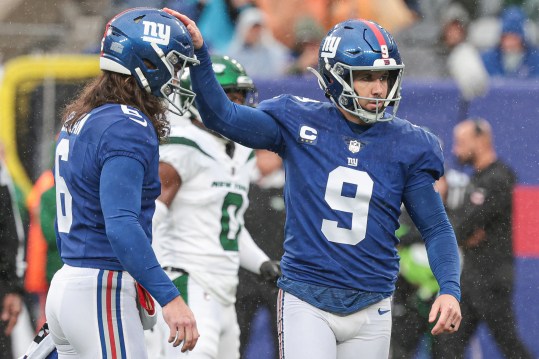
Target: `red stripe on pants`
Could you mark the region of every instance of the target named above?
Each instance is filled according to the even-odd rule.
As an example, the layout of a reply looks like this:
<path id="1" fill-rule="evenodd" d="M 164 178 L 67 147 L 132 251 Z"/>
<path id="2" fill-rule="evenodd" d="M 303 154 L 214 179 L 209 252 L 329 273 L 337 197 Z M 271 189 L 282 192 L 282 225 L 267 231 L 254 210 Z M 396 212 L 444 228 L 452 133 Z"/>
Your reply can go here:
<path id="1" fill-rule="evenodd" d="M 109 270 L 107 278 L 106 301 L 107 324 L 108 328 L 110 345 L 111 345 L 111 349 L 112 359 L 116 359 L 117 358 L 115 342 L 114 335 L 114 329 L 112 323 L 112 281 L 114 272 Z"/>

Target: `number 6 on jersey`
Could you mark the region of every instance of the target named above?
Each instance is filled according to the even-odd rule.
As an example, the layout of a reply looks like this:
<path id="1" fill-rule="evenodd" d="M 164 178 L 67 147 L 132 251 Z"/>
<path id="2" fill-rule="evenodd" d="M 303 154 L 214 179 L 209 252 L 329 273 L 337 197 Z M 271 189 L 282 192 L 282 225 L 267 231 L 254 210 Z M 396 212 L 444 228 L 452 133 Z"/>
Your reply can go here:
<path id="1" fill-rule="evenodd" d="M 72 222 L 72 197 L 64 179 L 60 174 L 60 161 L 67 162 L 69 158 L 69 139 L 62 139 L 57 146 L 55 157 L 55 174 L 56 192 L 57 212 L 57 217 L 58 231 L 64 233 L 69 233 Z"/>

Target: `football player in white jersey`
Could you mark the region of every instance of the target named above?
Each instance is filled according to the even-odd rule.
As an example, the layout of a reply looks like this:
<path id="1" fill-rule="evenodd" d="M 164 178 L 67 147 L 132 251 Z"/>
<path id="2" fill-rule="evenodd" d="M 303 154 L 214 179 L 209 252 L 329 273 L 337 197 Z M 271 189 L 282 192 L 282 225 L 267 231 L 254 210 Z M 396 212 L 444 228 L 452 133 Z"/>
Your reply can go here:
<path id="1" fill-rule="evenodd" d="M 254 150 L 235 143 L 204 127 L 195 108 L 191 108 L 191 120 L 171 115 L 171 129 L 169 141 L 160 146 L 160 157 L 159 172 L 162 184 L 161 194 L 156 202 L 157 209 L 154 218 L 154 247 L 160 261 L 170 278 L 182 292 L 183 297 L 195 314 L 201 336 L 195 351 L 191 352 L 189 358 L 239 359 L 239 330 L 235 308 L 236 293 L 239 266 L 274 279 L 279 276 L 279 267 L 256 245 L 243 225 L 243 216 L 247 208 L 249 184 L 256 165 Z M 226 56 L 213 56 L 213 69 L 230 99 L 239 104 L 254 104 L 256 100 L 256 91 L 252 81 L 238 62 Z M 182 353 L 178 350 L 170 350 L 165 344 L 167 340 L 165 322 L 159 321 L 153 333 L 147 332 L 147 341 L 151 350 L 149 357 L 177 358 Z M 190 79 L 187 73 L 181 80 L 182 88 L 190 88 Z"/>

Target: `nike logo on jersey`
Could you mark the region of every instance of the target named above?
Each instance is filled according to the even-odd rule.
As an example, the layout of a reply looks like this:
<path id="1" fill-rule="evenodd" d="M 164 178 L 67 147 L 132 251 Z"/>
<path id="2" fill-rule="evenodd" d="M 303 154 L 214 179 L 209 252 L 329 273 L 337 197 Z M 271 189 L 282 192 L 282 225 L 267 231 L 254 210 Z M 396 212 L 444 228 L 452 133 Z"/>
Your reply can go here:
<path id="1" fill-rule="evenodd" d="M 129 117 L 129 119 L 145 127 L 147 127 L 147 123 L 146 119 L 139 120 L 131 117 Z"/>
<path id="2" fill-rule="evenodd" d="M 380 308 L 378 308 L 378 313 L 379 315 L 383 315 L 391 311 L 389 310 L 383 310 Z"/>

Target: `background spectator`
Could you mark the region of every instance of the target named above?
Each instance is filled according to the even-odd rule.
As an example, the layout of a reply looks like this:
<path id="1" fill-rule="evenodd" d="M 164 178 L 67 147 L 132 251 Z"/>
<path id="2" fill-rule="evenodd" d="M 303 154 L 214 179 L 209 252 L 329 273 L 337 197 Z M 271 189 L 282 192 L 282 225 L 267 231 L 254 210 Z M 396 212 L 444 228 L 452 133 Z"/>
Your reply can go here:
<path id="1" fill-rule="evenodd" d="M 451 78 L 456 82 L 462 97 L 466 102 L 484 94 L 488 87 L 488 75 L 484 67 L 479 53 L 475 46 L 468 41 L 468 27 L 470 23 L 470 16 L 464 7 L 458 2 L 453 1 L 437 8 L 432 7 L 421 12 L 421 19 L 411 26 L 397 33 L 396 40 L 402 50 L 402 56 L 406 67 L 405 76 L 427 78 Z"/>
<path id="2" fill-rule="evenodd" d="M 427 7 L 422 3 L 420 7 L 415 9 L 414 13 L 416 17 L 416 21 L 401 29 L 395 33 L 395 39 L 398 45 L 405 67 L 404 76 L 408 77 L 425 78 L 441 78 L 449 76 L 445 66 L 445 62 L 441 57 L 439 52 L 441 35 L 441 14 L 445 7 L 435 6 L 434 3 Z"/>
<path id="3" fill-rule="evenodd" d="M 286 70 L 289 61 L 287 48 L 276 40 L 267 27 L 265 23 L 264 15 L 260 9 L 256 8 L 250 8 L 243 11 L 239 16 L 235 35 L 226 54 L 235 59 L 244 66 L 246 71 L 254 78 L 274 78 L 277 76 L 283 75 Z"/>
<path id="4" fill-rule="evenodd" d="M 482 62 L 479 52 L 467 39 L 467 33 L 469 22 L 469 16 L 465 9 L 458 3 L 454 1 L 447 9 L 442 18 L 441 42 L 440 51 L 445 63 L 445 68 L 448 76 L 455 80 L 460 91 L 462 99 L 466 102 L 470 101 L 486 92 L 489 82 L 489 77 Z"/>
<path id="5" fill-rule="evenodd" d="M 492 131 L 489 123 L 483 119 L 471 119 L 459 123 L 454 130 L 453 153 L 461 163 L 473 166 L 474 172 L 470 180 L 463 206 L 459 211 L 458 217 L 454 222 L 455 231 L 464 256 L 461 279 L 462 291 L 462 308 L 463 322 L 460 330 L 453 336 L 442 335 L 436 338 L 437 343 L 434 347 L 434 358 L 463 358 L 467 344 L 481 322 L 486 322 L 501 350 L 507 358 L 532 358 L 519 338 L 512 308 L 513 288 L 512 213 L 512 195 L 516 177 L 512 169 L 498 158 L 493 143 Z"/>
<path id="6" fill-rule="evenodd" d="M 257 167 L 259 174 L 258 178 L 251 186 L 249 192 L 249 207 L 245 214 L 245 227 L 252 235 L 254 240 L 261 249 L 272 258 L 281 258 L 284 252 L 283 245 L 284 238 L 285 208 L 283 195 L 284 179 L 284 172 L 281 158 L 273 152 L 265 150 L 257 150 Z M 269 284 L 256 275 L 240 267 L 236 306 L 240 331 L 240 352 L 243 358 L 247 356 L 246 350 L 248 342 L 253 339 L 251 329 L 255 315 L 260 310 L 268 310 L 270 318 L 270 331 L 272 342 L 271 353 L 260 352 L 260 348 L 256 349 L 257 354 L 267 354 L 265 358 L 278 358 L 277 323 L 277 286 L 273 283 Z"/>
<path id="7" fill-rule="evenodd" d="M 492 76 L 518 78 L 533 78 L 539 76 L 539 50 L 527 40 L 524 28 L 526 17 L 521 8 L 513 6 L 504 10 L 501 16 L 502 26 L 500 41 L 495 47 L 483 53 L 482 58 L 488 73 Z"/>
<path id="8" fill-rule="evenodd" d="M 318 65 L 318 52 L 321 41 L 325 34 L 325 32 L 321 25 L 317 23 L 315 19 L 309 16 L 305 16 L 297 20 L 294 29 L 294 34 L 295 42 L 291 52 L 293 60 L 292 65 L 287 69 L 288 74 L 292 74 L 296 75 L 303 74 L 308 72 L 307 67 L 311 67 L 316 68 Z"/>
<path id="9" fill-rule="evenodd" d="M 399 238 L 400 269 L 393 298 L 392 309 L 393 318 L 391 344 L 392 359 L 400 359 L 412 358 L 416 352 L 419 344 L 424 337 L 428 338 L 429 347 L 432 336 L 428 320 L 429 312 L 439 288 L 435 278 L 429 266 L 424 242 L 420 234 L 404 207 L 399 219 L 400 227 L 396 234 Z"/>
<path id="10" fill-rule="evenodd" d="M 333 7 L 336 2 L 332 0 L 256 0 L 257 6 L 262 10 L 266 17 L 268 27 L 276 39 L 290 49 L 294 48 L 294 27 L 299 18 L 306 16 L 310 16 L 323 26 L 325 31 L 332 27 L 335 23 L 332 19 L 332 11 Z"/>
<path id="11" fill-rule="evenodd" d="M 239 15 L 243 10 L 255 6 L 252 0 L 211 0 L 209 1 L 200 1 L 205 3 L 203 10 L 200 12 L 199 23 L 201 31 L 205 34 L 205 39 L 207 40 L 208 46 L 216 52 L 225 52 L 230 44 L 234 36 Z M 168 7 L 182 12 L 174 7 Z"/>
<path id="12" fill-rule="evenodd" d="M 56 242 L 56 235 L 54 225 L 56 217 L 56 191 L 55 187 L 52 187 L 44 192 L 41 197 L 39 214 L 40 216 L 40 223 L 42 232 L 47 244 L 46 278 L 48 286 L 49 285 L 55 272 L 62 267 L 63 263 L 59 254 Z"/>
<path id="13" fill-rule="evenodd" d="M 0 359 L 12 359 L 11 333 L 17 321 L 22 308 L 22 294 L 23 292 L 21 280 L 17 274 L 16 263 L 19 246 L 19 242 L 22 236 L 20 232 L 20 218 L 13 199 L 11 180 L 3 161 L 0 157 Z"/>
<path id="14" fill-rule="evenodd" d="M 417 4 L 410 3 L 413 9 L 409 8 L 407 2 L 403 0 L 345 0 L 341 1 L 333 1 L 331 10 L 332 14 L 332 23 L 334 24 L 352 18 L 363 18 L 375 21 L 392 33 L 394 33 L 410 25 L 416 21 L 417 15 Z"/>
<path id="15" fill-rule="evenodd" d="M 47 254 L 47 243 L 41 230 L 40 217 L 40 203 L 42 194 L 46 191 L 54 187 L 54 177 L 52 171 L 49 169 L 42 173 L 36 181 L 26 200 L 29 216 L 29 225 L 26 250 L 26 256 L 28 265 L 25 273 L 24 284 L 29 304 L 30 313 L 35 331 L 45 323 L 45 301 L 48 289 L 49 283 L 46 278 Z M 56 206 L 53 210 L 56 211 Z"/>

